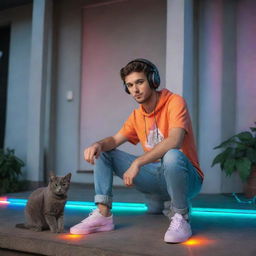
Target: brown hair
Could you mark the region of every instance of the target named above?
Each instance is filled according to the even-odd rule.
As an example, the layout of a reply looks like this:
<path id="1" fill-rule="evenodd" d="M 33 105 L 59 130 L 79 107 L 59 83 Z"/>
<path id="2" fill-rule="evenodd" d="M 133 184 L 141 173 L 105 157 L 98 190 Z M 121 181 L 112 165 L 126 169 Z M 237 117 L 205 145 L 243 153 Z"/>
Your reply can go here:
<path id="1" fill-rule="evenodd" d="M 127 64 L 127 65 L 120 70 L 120 74 L 121 78 L 125 84 L 125 77 L 133 72 L 144 72 L 144 73 L 148 79 L 148 77 L 150 72 L 152 72 L 152 68 L 148 65 L 145 63 L 138 61 L 134 61 Z"/>

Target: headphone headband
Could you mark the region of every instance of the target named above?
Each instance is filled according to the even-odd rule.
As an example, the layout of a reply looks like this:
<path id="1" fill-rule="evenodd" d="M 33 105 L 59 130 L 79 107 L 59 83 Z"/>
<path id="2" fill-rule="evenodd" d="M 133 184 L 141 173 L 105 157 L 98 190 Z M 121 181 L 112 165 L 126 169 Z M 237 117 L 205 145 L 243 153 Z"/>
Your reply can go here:
<path id="1" fill-rule="evenodd" d="M 144 64 L 145 64 L 150 67 L 154 70 L 157 70 L 156 66 L 151 62 L 149 60 L 141 58 L 136 58 L 138 59 L 135 59 L 129 62 L 126 66 L 132 63 L 136 62 L 140 62 Z"/>

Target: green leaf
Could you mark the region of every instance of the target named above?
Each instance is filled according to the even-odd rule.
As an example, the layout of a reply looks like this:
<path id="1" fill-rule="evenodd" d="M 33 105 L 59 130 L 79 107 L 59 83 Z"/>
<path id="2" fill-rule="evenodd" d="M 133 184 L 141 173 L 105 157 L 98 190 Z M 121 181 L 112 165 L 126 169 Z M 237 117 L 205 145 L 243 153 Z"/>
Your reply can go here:
<path id="1" fill-rule="evenodd" d="M 226 147 L 234 143 L 235 141 L 235 136 L 233 136 L 227 140 L 223 142 L 219 145 L 213 148 L 216 149 Z"/>
<path id="2" fill-rule="evenodd" d="M 250 129 L 252 132 L 256 132 L 256 127 L 250 127 Z"/>
<path id="3" fill-rule="evenodd" d="M 15 156 L 15 150 L 7 148 L 6 150 L 0 150 L 0 193 L 14 192 L 18 190 L 20 181 L 19 182 L 19 177 L 22 173 L 21 169 L 25 164 L 22 160 Z"/>
<path id="4" fill-rule="evenodd" d="M 241 151 L 245 150 L 249 147 L 248 146 L 242 143 L 237 143 L 237 144 L 236 148 L 240 150 Z"/>
<path id="5" fill-rule="evenodd" d="M 20 167 L 26 166 L 25 165 L 24 161 L 23 161 L 17 157 L 15 155 L 14 158 L 17 163 L 17 165 L 18 163 Z"/>
<path id="6" fill-rule="evenodd" d="M 256 150 L 252 148 L 248 148 L 246 154 L 246 155 L 248 158 L 252 163 L 256 163 Z"/>
<path id="7" fill-rule="evenodd" d="M 237 148 L 234 149 L 235 153 L 235 157 L 238 158 L 242 158 L 246 156 L 247 148 L 243 149 L 237 147 Z"/>
<path id="8" fill-rule="evenodd" d="M 235 136 L 237 137 L 241 140 L 239 141 L 247 141 L 253 139 L 253 137 L 251 133 L 249 132 L 242 132 L 237 135 Z"/>
<path id="9" fill-rule="evenodd" d="M 241 179 L 245 181 L 248 177 L 250 173 L 251 169 L 251 162 L 248 158 L 244 157 L 245 158 L 237 159 L 235 164 L 236 166 L 237 171 L 238 171 L 241 178 Z"/>
<path id="10" fill-rule="evenodd" d="M 230 156 L 233 150 L 231 147 L 229 147 L 226 149 L 221 153 L 216 156 L 213 161 L 211 166 L 212 168 L 215 164 L 219 163 L 224 164 L 224 162 L 228 156 Z M 223 169 L 222 166 L 221 169 Z"/>
<path id="11" fill-rule="evenodd" d="M 224 169 L 227 176 L 229 176 L 234 172 L 236 171 L 236 167 L 235 169 L 236 164 L 236 160 L 231 158 L 229 158 L 225 161 L 224 165 Z"/>
<path id="12" fill-rule="evenodd" d="M 223 154 L 223 153 L 219 154 L 214 158 L 214 159 L 211 166 L 212 168 L 215 164 L 223 162 L 224 159 Z"/>

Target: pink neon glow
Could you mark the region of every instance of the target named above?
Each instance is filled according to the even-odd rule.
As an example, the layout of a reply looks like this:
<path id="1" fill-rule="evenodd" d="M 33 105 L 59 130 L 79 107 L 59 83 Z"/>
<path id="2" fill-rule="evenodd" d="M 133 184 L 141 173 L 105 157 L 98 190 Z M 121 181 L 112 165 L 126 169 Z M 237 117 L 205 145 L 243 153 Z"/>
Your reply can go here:
<path id="1" fill-rule="evenodd" d="M 7 197 L 0 197 L 0 204 L 6 204 L 4 205 L 9 204 L 11 203 L 7 201 Z"/>

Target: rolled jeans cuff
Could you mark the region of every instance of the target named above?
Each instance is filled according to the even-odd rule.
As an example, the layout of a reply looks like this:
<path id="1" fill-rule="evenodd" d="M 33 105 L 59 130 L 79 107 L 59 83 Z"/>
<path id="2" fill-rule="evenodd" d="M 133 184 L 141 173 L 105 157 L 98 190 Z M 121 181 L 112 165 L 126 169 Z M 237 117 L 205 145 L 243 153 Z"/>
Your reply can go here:
<path id="1" fill-rule="evenodd" d="M 169 212 L 166 212 L 165 214 L 171 221 L 171 218 L 176 214 L 174 213 L 178 213 L 182 215 L 189 221 L 190 219 L 190 207 L 186 208 L 184 208 L 180 209 L 173 206 L 172 203 L 171 203 Z"/>
<path id="2" fill-rule="evenodd" d="M 171 210 L 175 213 L 180 213 L 178 214 L 184 215 L 189 214 L 189 208 L 187 208 L 179 209 L 172 206 Z"/>
<path id="3" fill-rule="evenodd" d="M 111 197 L 107 195 L 95 195 L 94 201 L 96 205 L 97 204 L 100 203 L 106 205 L 111 209 L 112 207 L 112 197 Z"/>

